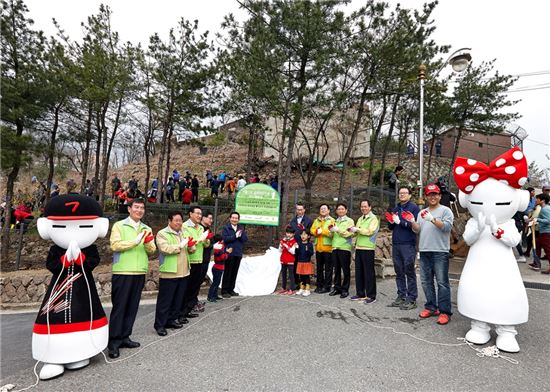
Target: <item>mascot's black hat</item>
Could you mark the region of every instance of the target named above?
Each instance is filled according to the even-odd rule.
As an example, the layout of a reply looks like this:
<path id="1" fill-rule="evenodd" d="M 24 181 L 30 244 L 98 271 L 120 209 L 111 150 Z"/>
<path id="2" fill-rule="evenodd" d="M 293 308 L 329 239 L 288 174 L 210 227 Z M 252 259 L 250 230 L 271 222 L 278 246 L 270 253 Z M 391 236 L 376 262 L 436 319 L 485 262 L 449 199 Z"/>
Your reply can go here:
<path id="1" fill-rule="evenodd" d="M 93 219 L 103 216 L 103 212 L 98 202 L 93 198 L 79 194 L 66 194 L 53 197 L 45 207 L 44 216 L 51 220 L 68 220 Z"/>

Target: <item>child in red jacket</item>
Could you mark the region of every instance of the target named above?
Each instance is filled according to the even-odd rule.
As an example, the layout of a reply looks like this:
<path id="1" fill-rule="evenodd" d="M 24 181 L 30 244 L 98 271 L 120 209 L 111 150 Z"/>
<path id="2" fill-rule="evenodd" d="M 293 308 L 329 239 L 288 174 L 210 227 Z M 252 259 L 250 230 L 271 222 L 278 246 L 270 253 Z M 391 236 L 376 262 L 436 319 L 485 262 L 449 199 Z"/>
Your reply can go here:
<path id="1" fill-rule="evenodd" d="M 289 225 L 285 232 L 285 237 L 280 242 L 279 249 L 281 252 L 281 259 L 282 289 L 275 294 L 286 295 L 294 295 L 295 293 L 296 286 L 294 274 L 295 253 L 298 245 L 294 237 L 294 231 Z M 287 274 L 290 278 L 290 289 L 287 291 Z"/>
<path id="2" fill-rule="evenodd" d="M 222 239 L 222 235 L 217 234 L 213 237 L 214 263 L 215 263 L 212 267 L 212 271 L 213 279 L 208 293 L 207 300 L 210 302 L 216 302 L 223 299 L 222 297 L 218 296 L 218 288 L 220 284 L 224 271 L 225 267 L 225 262 L 229 256 L 232 250 L 231 248 L 226 249 L 226 247 Z"/>

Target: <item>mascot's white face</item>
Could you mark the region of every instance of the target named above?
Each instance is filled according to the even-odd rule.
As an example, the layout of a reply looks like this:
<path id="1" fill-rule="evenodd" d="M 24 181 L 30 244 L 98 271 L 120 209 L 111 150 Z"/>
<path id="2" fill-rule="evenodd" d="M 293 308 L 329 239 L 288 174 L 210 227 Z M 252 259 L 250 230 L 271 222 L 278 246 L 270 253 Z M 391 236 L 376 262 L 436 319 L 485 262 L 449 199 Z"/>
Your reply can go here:
<path id="1" fill-rule="evenodd" d="M 476 218 L 481 211 L 487 218 L 491 215 L 495 215 L 497 224 L 501 224 L 511 219 L 517 211 L 523 211 L 527 208 L 529 200 L 529 192 L 525 190 L 519 190 L 492 178 L 488 178 L 476 186 L 470 194 L 466 194 L 461 191 L 459 193 L 459 202 L 463 207 L 468 209 L 471 215 Z"/>
<path id="2" fill-rule="evenodd" d="M 37 222 L 37 226 L 40 236 L 46 240 L 51 240 L 57 245 L 62 248 L 67 249 L 70 242 L 74 239 L 78 244 L 79 248 L 82 249 L 89 246 L 95 242 L 97 238 L 102 238 L 106 236 L 109 226 L 109 222 L 107 218 L 100 217 L 93 219 L 61 220 L 51 220 L 47 218 L 39 218 Z"/>

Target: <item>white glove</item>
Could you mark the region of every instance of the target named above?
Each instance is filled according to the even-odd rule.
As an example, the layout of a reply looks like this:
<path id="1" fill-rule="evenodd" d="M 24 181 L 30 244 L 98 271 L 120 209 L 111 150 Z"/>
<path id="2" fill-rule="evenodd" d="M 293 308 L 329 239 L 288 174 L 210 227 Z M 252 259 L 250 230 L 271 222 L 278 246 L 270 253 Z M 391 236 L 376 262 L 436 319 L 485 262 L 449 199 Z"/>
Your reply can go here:
<path id="1" fill-rule="evenodd" d="M 236 233 L 236 238 L 240 238 L 242 234 L 242 230 L 238 230 Z"/>
<path id="2" fill-rule="evenodd" d="M 180 249 L 182 249 L 186 247 L 189 241 L 189 239 L 187 238 L 185 238 L 181 240 L 179 245 Z"/>
<path id="3" fill-rule="evenodd" d="M 529 218 L 526 214 L 525 216 L 524 214 L 523 219 L 525 222 L 529 221 Z"/>
<path id="4" fill-rule="evenodd" d="M 322 228 L 317 228 L 316 233 L 317 237 L 318 236 L 322 234 Z"/>
<path id="5" fill-rule="evenodd" d="M 199 242 L 204 242 L 206 239 L 209 233 L 209 230 L 205 230 L 201 236 L 199 238 Z"/>
<path id="6" fill-rule="evenodd" d="M 218 242 L 214 244 L 213 247 L 214 250 L 221 250 L 223 247 L 224 246 L 220 243 Z"/>
<path id="7" fill-rule="evenodd" d="M 496 233 L 498 229 L 498 225 L 496 221 L 496 218 L 494 214 L 491 214 L 489 218 L 486 220 L 488 220 L 487 224 L 490 225 L 491 231 L 491 233 Z"/>
<path id="8" fill-rule="evenodd" d="M 433 221 L 434 218 L 430 211 L 427 209 L 425 209 L 421 211 L 420 214 L 423 219 L 429 222 Z"/>
<path id="9" fill-rule="evenodd" d="M 290 254 L 294 255 L 296 250 L 296 246 L 292 246 L 294 247 L 287 247 L 287 251 L 288 250 Z"/>
<path id="10" fill-rule="evenodd" d="M 69 262 L 70 261 L 75 261 L 78 257 L 80 253 L 80 249 L 77 242 L 75 240 L 71 240 L 65 254 Z"/>
<path id="11" fill-rule="evenodd" d="M 329 229 L 329 231 L 335 233 L 333 232 L 338 232 L 338 227 L 335 225 L 333 226 Z"/>
<path id="12" fill-rule="evenodd" d="M 532 226 L 537 224 L 537 218 L 533 218 L 529 223 L 528 226 Z"/>
<path id="13" fill-rule="evenodd" d="M 400 224 L 400 220 L 398 214 L 395 213 L 392 215 L 394 224 Z"/>
<path id="14" fill-rule="evenodd" d="M 140 232 L 137 236 L 135 240 L 135 244 L 138 245 L 143 239 L 145 235 L 145 232 L 143 231 L 141 232 Z"/>
<path id="15" fill-rule="evenodd" d="M 355 233 L 359 231 L 359 228 L 358 228 L 354 226 L 353 226 L 348 229 L 348 230 L 353 233 Z"/>
<path id="16" fill-rule="evenodd" d="M 477 221 L 478 227 L 479 232 L 483 232 L 485 229 L 486 223 L 486 219 L 485 215 L 481 212 L 479 212 L 477 217 Z"/>

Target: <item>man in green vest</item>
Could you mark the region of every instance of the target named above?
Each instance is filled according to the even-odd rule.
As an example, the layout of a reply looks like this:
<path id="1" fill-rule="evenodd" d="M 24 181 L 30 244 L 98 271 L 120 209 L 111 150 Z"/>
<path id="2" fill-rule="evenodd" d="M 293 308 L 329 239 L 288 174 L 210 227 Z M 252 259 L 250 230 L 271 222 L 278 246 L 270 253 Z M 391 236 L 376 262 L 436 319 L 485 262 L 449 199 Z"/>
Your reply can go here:
<path id="1" fill-rule="evenodd" d="M 182 231 L 183 217 L 183 213 L 179 212 L 173 212 L 168 215 L 168 226 L 158 232 L 155 240 L 159 250 L 159 287 L 156 308 L 154 327 L 159 336 L 167 336 L 167 328 L 180 329 L 188 320 L 184 319 L 182 324 L 178 320 L 179 314 L 187 285 L 189 273 L 189 264 L 186 251 L 188 243 L 188 238 L 185 238 Z"/>
<path id="2" fill-rule="evenodd" d="M 362 215 L 358 220 L 355 227 L 350 229 L 356 237 L 355 251 L 355 268 L 356 290 L 356 295 L 349 299 L 356 301 L 364 301 L 367 305 L 376 302 L 376 278 L 374 264 L 376 241 L 376 237 L 379 230 L 380 223 L 378 218 L 372 212 L 372 208 L 370 202 L 366 199 L 361 202 L 360 207 Z"/>
<path id="3" fill-rule="evenodd" d="M 135 348 L 140 346 L 139 342 L 132 341 L 130 337 L 138 309 L 142 290 L 144 286 L 145 276 L 148 271 L 148 255 L 153 254 L 156 250 L 152 229 L 141 222 L 145 209 L 144 199 L 135 198 L 128 205 L 129 217 L 114 224 L 111 231 L 110 246 L 113 253 L 112 280 L 112 308 L 109 325 L 109 356 L 116 359 L 119 355 L 119 348 Z"/>
<path id="4" fill-rule="evenodd" d="M 202 266 L 204 247 L 208 247 L 209 243 L 207 239 L 208 231 L 206 232 L 201 224 L 202 216 L 202 211 L 200 207 L 192 205 L 189 209 L 189 219 L 183 223 L 182 229 L 184 237 L 190 239 L 190 244 L 186 249 L 187 256 L 190 264 L 190 273 L 189 278 L 185 292 L 180 314 L 180 321 L 186 318 L 194 318 L 199 316 L 198 313 L 191 312 L 198 302 L 196 294 L 202 282 L 201 280 L 202 276 L 201 272 Z"/>
<path id="5" fill-rule="evenodd" d="M 351 276 L 350 270 L 351 260 L 352 238 L 353 234 L 349 229 L 354 226 L 354 221 L 347 216 L 347 206 L 343 203 L 339 203 L 336 208 L 336 213 L 337 217 L 335 223 L 328 228 L 332 235 L 332 258 L 334 269 L 334 284 L 333 289 L 328 296 L 334 296 L 340 294 L 340 298 L 345 298 L 349 295 L 349 291 Z"/>

